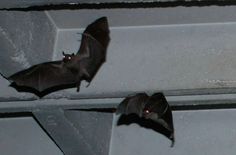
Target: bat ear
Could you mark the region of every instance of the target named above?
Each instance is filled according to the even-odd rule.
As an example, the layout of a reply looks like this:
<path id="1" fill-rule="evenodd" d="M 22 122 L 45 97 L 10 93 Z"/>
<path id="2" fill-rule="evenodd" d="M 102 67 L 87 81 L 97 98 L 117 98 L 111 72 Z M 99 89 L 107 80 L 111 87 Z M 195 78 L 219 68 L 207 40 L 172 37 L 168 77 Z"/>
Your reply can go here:
<path id="1" fill-rule="evenodd" d="M 72 57 L 73 56 L 76 54 L 72 53 Z"/>
<path id="2" fill-rule="evenodd" d="M 64 57 L 65 55 L 64 51 L 63 50 L 62 53 Z"/>

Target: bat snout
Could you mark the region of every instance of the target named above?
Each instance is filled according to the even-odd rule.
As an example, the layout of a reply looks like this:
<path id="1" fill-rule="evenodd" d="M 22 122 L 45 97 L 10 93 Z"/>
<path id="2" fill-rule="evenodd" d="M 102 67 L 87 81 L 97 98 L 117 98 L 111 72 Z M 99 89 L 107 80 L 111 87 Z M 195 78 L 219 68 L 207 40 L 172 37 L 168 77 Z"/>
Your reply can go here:
<path id="1" fill-rule="evenodd" d="M 147 119 L 150 119 L 154 120 L 159 118 L 158 114 L 151 112 L 149 113 L 143 113 L 143 117 Z"/>

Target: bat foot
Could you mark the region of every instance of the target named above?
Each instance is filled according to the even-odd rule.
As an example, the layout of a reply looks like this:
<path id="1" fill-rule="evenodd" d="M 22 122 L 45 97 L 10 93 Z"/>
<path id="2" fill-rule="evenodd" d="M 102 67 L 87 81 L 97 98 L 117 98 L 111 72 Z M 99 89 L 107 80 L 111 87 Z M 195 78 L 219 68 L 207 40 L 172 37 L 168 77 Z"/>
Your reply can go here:
<path id="1" fill-rule="evenodd" d="M 175 141 L 173 140 L 172 139 L 170 147 L 174 147 Z"/>
<path id="2" fill-rule="evenodd" d="M 85 86 L 88 87 L 89 87 L 91 82 L 90 82 Z"/>
<path id="3" fill-rule="evenodd" d="M 172 133 L 169 138 L 170 138 L 171 142 L 171 146 L 169 147 L 173 147 L 175 143 L 175 141 L 174 134 Z"/>

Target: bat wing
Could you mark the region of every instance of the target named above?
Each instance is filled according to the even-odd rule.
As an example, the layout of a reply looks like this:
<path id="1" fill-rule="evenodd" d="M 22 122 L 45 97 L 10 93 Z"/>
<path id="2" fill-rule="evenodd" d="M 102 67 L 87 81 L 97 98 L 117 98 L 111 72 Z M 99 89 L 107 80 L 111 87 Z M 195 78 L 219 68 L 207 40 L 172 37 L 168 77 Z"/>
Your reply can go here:
<path id="1" fill-rule="evenodd" d="M 158 123 L 172 133 L 168 136 L 174 143 L 174 130 L 172 113 L 171 109 L 163 93 L 155 93 L 149 98 L 146 105 L 144 109 L 144 117 L 148 119 L 150 119 Z M 145 113 L 145 111 L 147 111 L 150 113 Z"/>
<path id="2" fill-rule="evenodd" d="M 87 27 L 84 32 L 83 31 L 82 38 L 80 48 L 78 52 L 78 55 L 81 57 L 89 57 L 90 49 L 89 43 L 91 40 L 92 44 L 95 43 L 99 46 L 105 50 L 107 49 L 110 40 L 109 33 L 109 27 L 108 22 L 106 17 L 101 17 L 89 25 Z M 105 56 L 105 53 L 104 54 Z"/>
<path id="3" fill-rule="evenodd" d="M 156 119 L 153 120 L 159 122 L 159 118 L 163 123 L 163 126 L 172 131 L 174 130 L 173 127 L 173 123 L 172 112 L 170 107 L 163 93 L 156 93 L 152 95 L 147 102 L 147 103 L 144 109 L 148 109 L 146 110 L 150 111 L 150 114 L 155 114 L 157 116 Z M 147 115 L 146 117 L 148 117 Z"/>
<path id="4" fill-rule="evenodd" d="M 75 77 L 71 71 L 69 70 L 64 66 L 62 61 L 54 61 L 52 62 L 48 62 L 36 65 L 33 66 L 25 70 L 16 73 L 9 77 L 8 76 L 8 80 L 12 81 L 14 83 L 18 86 L 22 87 L 26 87 L 34 89 L 39 92 L 42 92 L 53 87 L 60 85 L 74 84 L 76 80 Z"/>
<path id="5" fill-rule="evenodd" d="M 25 70 L 19 72 L 9 77 L 8 80 L 13 81 L 12 85 L 18 90 L 17 88 L 22 87 L 31 89 L 36 90 L 32 92 L 36 94 L 36 95 L 41 96 L 39 93 L 44 92 L 50 89 L 54 91 L 59 89 L 68 88 L 67 86 L 70 85 L 69 87 L 77 86 L 77 90 L 78 92 L 81 80 L 85 80 L 90 82 L 100 67 L 105 61 L 106 51 L 110 39 L 109 36 L 109 29 L 107 19 L 106 17 L 102 17 L 91 24 L 86 28 L 82 36 L 81 46 L 78 53 L 75 55 L 64 55 L 63 61 L 59 61 L 49 62 L 44 63 L 33 66 Z"/>
<path id="6" fill-rule="evenodd" d="M 172 147 L 174 144 L 174 129 L 173 124 L 172 113 L 169 105 L 165 97 L 162 93 L 157 93 L 153 94 L 150 98 L 146 93 L 141 93 L 126 98 L 118 105 L 117 110 L 117 114 L 122 114 L 118 121 L 117 125 L 126 124 L 136 123 L 143 127 L 149 128 L 162 134 L 168 137 L 172 142 Z M 131 114 L 136 114 L 134 115 L 129 115 Z"/>
<path id="7" fill-rule="evenodd" d="M 81 73 L 84 75 L 80 75 L 88 82 L 92 82 L 91 81 L 98 70 L 105 61 L 106 59 L 106 53 L 108 45 L 110 40 L 109 33 L 109 29 L 108 22 L 106 17 L 103 17 L 98 19 L 94 22 L 92 24 L 88 25 L 84 32 L 83 31 L 82 38 L 80 48 L 77 54 L 79 57 L 81 61 L 80 62 L 80 67 Z"/>
<path id="8" fill-rule="evenodd" d="M 138 94 L 134 95 L 136 96 L 131 96 L 124 99 L 118 106 L 117 110 L 117 114 L 126 114 L 124 115 L 133 114 L 137 114 L 140 118 L 142 115 L 143 109 L 145 105 L 148 98 L 148 95 L 145 93 L 140 93 Z"/>

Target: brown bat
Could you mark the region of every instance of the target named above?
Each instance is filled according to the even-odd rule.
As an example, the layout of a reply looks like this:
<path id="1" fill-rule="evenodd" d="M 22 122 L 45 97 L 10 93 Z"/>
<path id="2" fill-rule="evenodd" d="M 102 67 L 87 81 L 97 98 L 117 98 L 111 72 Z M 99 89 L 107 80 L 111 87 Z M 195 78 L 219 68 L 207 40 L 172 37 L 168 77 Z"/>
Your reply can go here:
<path id="1" fill-rule="evenodd" d="M 174 144 L 174 129 L 171 109 L 163 93 L 156 93 L 149 97 L 146 93 L 140 93 L 126 98 L 119 104 L 119 105 L 117 109 L 117 114 L 121 114 L 121 118 L 118 121 L 118 125 L 124 124 L 137 123 L 142 126 L 153 129 L 154 130 L 163 134 L 169 138 L 172 142 L 172 147 Z"/>
<path id="2" fill-rule="evenodd" d="M 106 17 L 102 17 L 93 22 L 92 24 L 88 25 L 82 35 L 81 45 L 77 54 L 65 54 L 63 51 L 63 60 L 57 61 L 48 62 L 35 65 L 25 70 L 16 73 L 7 78 L 8 80 L 12 81 L 11 86 L 15 87 L 18 91 L 28 91 L 32 92 L 41 97 L 53 91 L 65 88 L 77 86 L 77 91 L 79 91 L 81 81 L 84 80 L 90 83 L 101 65 L 105 62 L 106 58 L 106 53 L 108 45 L 110 40 L 109 33 L 109 29 L 108 22 Z"/>

